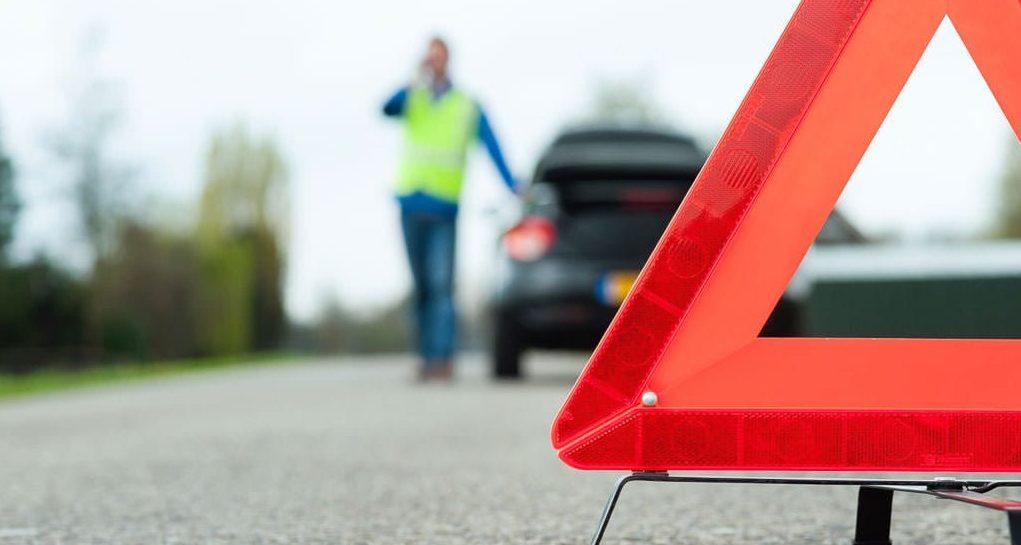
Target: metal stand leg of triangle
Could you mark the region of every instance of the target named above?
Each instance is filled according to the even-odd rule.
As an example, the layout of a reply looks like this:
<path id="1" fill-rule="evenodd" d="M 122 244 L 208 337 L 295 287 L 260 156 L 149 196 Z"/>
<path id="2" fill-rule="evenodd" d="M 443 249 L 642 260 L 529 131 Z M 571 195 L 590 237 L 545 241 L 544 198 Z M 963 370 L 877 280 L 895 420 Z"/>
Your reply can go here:
<path id="1" fill-rule="evenodd" d="M 1021 502 L 988 495 L 987 493 L 999 488 L 1021 487 L 1021 480 L 999 480 L 993 481 L 948 479 L 914 480 L 834 478 L 826 479 L 767 477 L 674 476 L 666 472 L 636 472 L 620 478 L 614 486 L 591 541 L 591 545 L 601 545 L 614 511 L 626 485 L 632 482 L 665 482 L 687 484 L 754 484 L 826 486 L 859 486 L 857 515 L 853 545 L 891 545 L 890 532 L 892 517 L 892 502 L 895 492 L 922 494 L 969 504 L 1006 513 L 1011 545 L 1021 545 Z"/>

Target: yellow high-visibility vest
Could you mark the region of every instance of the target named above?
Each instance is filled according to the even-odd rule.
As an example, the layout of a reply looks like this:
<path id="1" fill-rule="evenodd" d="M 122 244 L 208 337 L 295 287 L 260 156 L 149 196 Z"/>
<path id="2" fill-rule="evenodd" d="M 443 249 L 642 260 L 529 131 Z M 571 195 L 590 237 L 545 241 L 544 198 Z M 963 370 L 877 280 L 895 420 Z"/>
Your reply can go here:
<path id="1" fill-rule="evenodd" d="M 479 113 L 475 102 L 456 89 L 451 89 L 438 100 L 433 101 L 428 88 L 418 86 L 409 90 L 404 109 L 405 143 L 403 158 L 397 181 L 396 191 L 398 196 L 404 196 L 419 192 L 447 202 L 457 203 L 460 195 L 465 169 L 468 147 L 476 138 Z"/>

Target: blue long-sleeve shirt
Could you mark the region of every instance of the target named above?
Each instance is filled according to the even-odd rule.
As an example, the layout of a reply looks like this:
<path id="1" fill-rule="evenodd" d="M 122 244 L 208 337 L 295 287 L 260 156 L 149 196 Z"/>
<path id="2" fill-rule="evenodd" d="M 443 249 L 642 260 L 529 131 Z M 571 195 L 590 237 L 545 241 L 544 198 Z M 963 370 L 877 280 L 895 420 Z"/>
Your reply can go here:
<path id="1" fill-rule="evenodd" d="M 516 191 L 516 183 L 506 162 L 499 143 L 486 114 L 482 108 L 478 106 L 478 118 L 477 137 L 484 145 L 492 161 L 503 181 L 511 191 Z M 416 212 L 430 212 L 444 214 L 456 214 L 458 209 L 457 204 L 444 201 L 421 192 L 417 192 L 410 195 L 397 197 L 403 211 Z M 383 107 L 383 114 L 389 117 L 403 117 L 409 91 L 408 87 L 403 87 L 391 96 L 385 103 Z M 448 80 L 445 84 L 433 87 L 433 100 L 437 100 L 452 88 Z"/>

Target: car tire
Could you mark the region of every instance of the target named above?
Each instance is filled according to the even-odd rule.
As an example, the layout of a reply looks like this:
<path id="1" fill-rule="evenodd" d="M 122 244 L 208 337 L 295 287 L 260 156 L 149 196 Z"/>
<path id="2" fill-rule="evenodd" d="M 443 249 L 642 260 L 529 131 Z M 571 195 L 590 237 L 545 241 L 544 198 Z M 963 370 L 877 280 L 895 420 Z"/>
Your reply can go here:
<path id="1" fill-rule="evenodd" d="M 521 361 L 523 356 L 524 348 L 521 337 L 515 325 L 509 320 L 505 318 L 501 318 L 496 321 L 491 357 L 492 373 L 493 379 L 504 380 L 522 379 Z"/>

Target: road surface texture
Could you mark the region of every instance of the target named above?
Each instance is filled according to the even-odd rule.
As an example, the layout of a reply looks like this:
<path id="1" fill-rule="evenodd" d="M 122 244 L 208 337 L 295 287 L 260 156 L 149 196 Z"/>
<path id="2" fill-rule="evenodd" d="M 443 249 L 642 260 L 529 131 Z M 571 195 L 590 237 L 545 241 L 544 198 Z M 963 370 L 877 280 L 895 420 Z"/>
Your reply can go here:
<path id="1" fill-rule="evenodd" d="M 548 443 L 549 424 L 583 361 L 578 357 L 540 356 L 530 359 L 534 377 L 522 384 L 493 384 L 486 380 L 480 358 L 468 357 L 459 382 L 448 386 L 411 384 L 411 360 L 403 357 L 326 360 L 232 369 L 121 384 L 0 402 L 0 544 L 477 544 L 585 544 L 616 474 L 576 472 L 560 464 Z M 606 544 L 849 544 L 852 531 L 855 489 L 638 484 L 625 493 Z M 894 544 L 1006 544 L 1005 516 L 922 496 L 895 499 Z"/>

